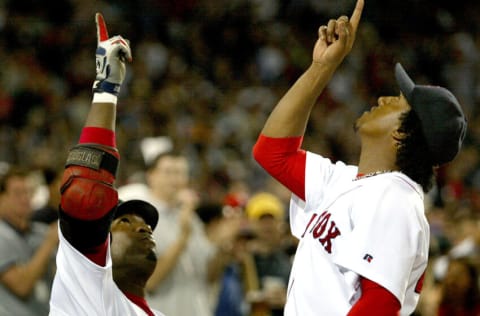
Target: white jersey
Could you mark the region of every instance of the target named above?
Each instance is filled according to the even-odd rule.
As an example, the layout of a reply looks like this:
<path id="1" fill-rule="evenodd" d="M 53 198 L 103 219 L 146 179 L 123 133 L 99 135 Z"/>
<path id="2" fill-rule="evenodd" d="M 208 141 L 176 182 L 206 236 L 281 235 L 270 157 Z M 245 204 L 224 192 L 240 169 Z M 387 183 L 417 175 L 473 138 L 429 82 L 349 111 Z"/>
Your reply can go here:
<path id="1" fill-rule="evenodd" d="M 327 159 L 308 151 L 305 174 L 305 202 L 294 195 L 290 203 L 290 223 L 292 234 L 299 239 L 299 243 L 291 272 L 285 310 L 285 316 L 299 315 L 303 316 L 316 315 L 346 315 L 361 294 L 359 279 L 360 275 L 379 284 L 394 294 L 401 304 L 401 315 L 411 315 L 417 304 L 428 257 L 429 241 L 429 227 L 424 214 L 423 192 L 420 186 L 400 172 L 391 172 L 356 180 L 357 167 L 346 165 L 340 162 L 333 164 Z"/>
<path id="2" fill-rule="evenodd" d="M 142 316 L 147 315 L 142 309 L 128 299 L 121 291 L 114 282 L 112 274 L 112 261 L 110 255 L 110 247 L 107 252 L 106 266 L 99 266 L 90 260 L 72 246 L 63 236 L 59 228 L 59 247 L 56 260 L 57 268 L 50 299 L 50 316 L 115 316 L 119 315 L 132 316 Z M 163 316 L 163 314 L 157 311 L 152 311 L 158 316 Z"/>

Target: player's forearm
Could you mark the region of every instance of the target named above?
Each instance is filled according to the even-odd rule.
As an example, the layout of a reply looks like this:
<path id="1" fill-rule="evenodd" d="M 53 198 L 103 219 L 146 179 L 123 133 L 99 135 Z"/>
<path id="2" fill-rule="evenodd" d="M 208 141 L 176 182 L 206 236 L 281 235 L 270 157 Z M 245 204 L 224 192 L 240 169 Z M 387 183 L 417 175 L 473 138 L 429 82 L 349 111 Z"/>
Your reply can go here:
<path id="1" fill-rule="evenodd" d="M 107 93 L 95 93 L 93 101 L 88 115 L 85 124 L 85 126 L 104 128 L 110 130 L 115 131 L 116 113 L 116 103 L 117 97 Z"/>
<path id="2" fill-rule="evenodd" d="M 313 63 L 303 74 L 281 99 L 268 118 L 262 131 L 263 135 L 271 137 L 303 136 L 310 114 L 311 110 L 319 96 L 327 84 L 336 69 L 336 66 L 325 66 L 318 63 Z"/>
<path id="3" fill-rule="evenodd" d="M 178 263 L 180 257 L 188 243 L 188 238 L 181 235 L 179 239 L 175 242 L 158 258 L 156 267 L 153 273 L 147 282 L 146 286 L 146 290 L 150 292 L 155 291 L 155 290 Z"/>

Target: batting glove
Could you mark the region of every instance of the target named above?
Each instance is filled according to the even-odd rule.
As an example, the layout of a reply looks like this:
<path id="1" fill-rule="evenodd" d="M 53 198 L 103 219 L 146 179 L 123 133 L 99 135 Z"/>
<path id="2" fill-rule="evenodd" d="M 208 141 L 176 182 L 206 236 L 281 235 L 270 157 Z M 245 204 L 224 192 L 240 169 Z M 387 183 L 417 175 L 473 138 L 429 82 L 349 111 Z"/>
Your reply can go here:
<path id="1" fill-rule="evenodd" d="M 118 35 L 109 38 L 105 22 L 103 16 L 98 12 L 95 17 L 97 30 L 96 68 L 96 79 L 93 85 L 93 92 L 96 93 L 106 92 L 117 96 L 125 77 L 126 71 L 125 61 L 132 61 L 131 48 L 130 50 L 129 41 Z"/>

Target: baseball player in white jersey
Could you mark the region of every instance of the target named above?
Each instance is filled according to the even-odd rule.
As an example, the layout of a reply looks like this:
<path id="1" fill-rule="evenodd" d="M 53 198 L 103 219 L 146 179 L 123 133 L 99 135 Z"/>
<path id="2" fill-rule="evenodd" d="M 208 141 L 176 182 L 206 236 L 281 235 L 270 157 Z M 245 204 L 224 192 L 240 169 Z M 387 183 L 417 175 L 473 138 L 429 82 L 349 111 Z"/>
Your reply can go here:
<path id="1" fill-rule="evenodd" d="M 447 89 L 437 86 L 415 85 L 400 64 L 396 64 L 395 75 L 400 91 L 399 95 L 379 98 L 377 105 L 357 119 L 355 127 L 361 141 L 361 150 L 358 166 L 347 165 L 301 149 L 302 140 L 312 107 L 335 71 L 352 48 L 364 4 L 364 0 L 358 0 L 351 18 L 345 16 L 330 20 L 328 24 L 320 27 L 311 65 L 277 104 L 267 120 L 253 150 L 254 157 L 264 169 L 293 192 L 290 207 L 290 225 L 292 234 L 300 240 L 291 272 L 284 315 L 332 315 L 409 315 L 414 311 L 419 298 L 428 258 L 429 242 L 429 227 L 424 214 L 424 193 L 430 190 L 434 176 L 434 167 L 452 161 L 460 149 L 466 130 L 466 119 L 456 98 Z"/>
<path id="2" fill-rule="evenodd" d="M 98 44 L 96 52 L 96 63 L 97 75 L 93 87 L 94 96 L 90 110 L 78 144 L 70 150 L 62 180 L 61 191 L 62 195 L 59 213 L 59 248 L 57 254 L 57 269 L 50 300 L 50 315 L 88 316 L 101 315 L 110 316 L 127 315 L 163 315 L 159 312 L 151 309 L 145 299 L 145 285 L 156 265 L 155 243 L 152 237 L 152 232 L 158 221 L 158 211 L 150 204 L 141 200 L 131 200 L 118 203 L 118 193 L 113 186 L 119 159 L 115 138 L 115 121 L 117 96 L 125 76 L 125 62 L 132 59 L 128 41 L 119 36 L 109 37 L 102 15 L 96 14 Z"/>

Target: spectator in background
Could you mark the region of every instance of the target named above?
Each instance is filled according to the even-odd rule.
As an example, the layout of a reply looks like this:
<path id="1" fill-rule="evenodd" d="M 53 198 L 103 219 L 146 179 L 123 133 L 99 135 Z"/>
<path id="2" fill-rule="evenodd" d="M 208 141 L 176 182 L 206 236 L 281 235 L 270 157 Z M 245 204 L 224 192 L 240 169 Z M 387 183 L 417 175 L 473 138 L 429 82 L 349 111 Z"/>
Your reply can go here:
<path id="1" fill-rule="evenodd" d="M 218 299 L 216 303 L 215 316 L 240 316 L 255 315 L 251 304 L 248 300 L 248 292 L 252 289 L 258 290 L 258 279 L 257 270 L 252 255 L 249 250 L 249 244 L 254 237 L 252 231 L 247 227 L 240 227 L 236 233 L 235 237 L 231 242 L 230 246 L 222 249 L 227 260 L 219 280 L 219 286 Z"/>
<path id="2" fill-rule="evenodd" d="M 437 316 L 448 316 L 452 315 L 459 316 L 476 316 L 480 315 L 480 293 L 478 267 L 466 258 L 459 258 L 450 260 L 446 274 L 442 282 Z"/>
<path id="3" fill-rule="evenodd" d="M 43 171 L 45 183 L 48 190 L 48 196 L 47 203 L 40 208 L 34 211 L 32 215 L 32 221 L 44 223 L 49 224 L 58 220 L 58 209 L 60 202 L 61 195 L 60 194 L 60 185 L 63 173 L 53 169 L 48 168 Z"/>
<path id="4" fill-rule="evenodd" d="M 208 276 L 210 283 L 210 298 L 214 311 L 214 316 L 244 316 L 247 312 L 247 305 L 245 299 L 243 260 L 242 260 L 246 252 L 246 238 L 242 235 L 241 230 L 244 218 L 240 216 L 240 213 L 229 210 L 230 206 L 224 206 L 219 203 L 202 203 L 197 207 L 196 212 L 204 224 L 207 237 L 217 247 L 217 254 L 211 263 Z"/>
<path id="5" fill-rule="evenodd" d="M 269 193 L 263 191 L 252 196 L 249 200 L 246 206 L 246 214 L 251 224 L 255 238 L 251 243 L 249 249 L 253 257 L 254 263 L 254 267 L 256 271 L 257 281 L 253 288 L 249 288 L 250 293 L 248 295 L 251 303 L 252 315 L 267 315 L 278 316 L 283 315 L 283 308 L 286 298 L 286 293 L 291 265 L 290 257 L 287 254 L 282 244 L 286 237 L 286 215 L 285 208 L 280 199 Z"/>
<path id="6" fill-rule="evenodd" d="M 53 273 L 49 273 L 54 266 L 54 257 L 58 242 L 57 222 L 53 222 L 50 226 L 31 222 L 32 208 L 31 204 L 32 190 L 28 172 L 12 166 L 0 181 L 1 218 L 0 223 L 0 314 L 4 315 L 27 316 L 47 315 L 48 311 L 49 287 L 53 278 Z"/>

